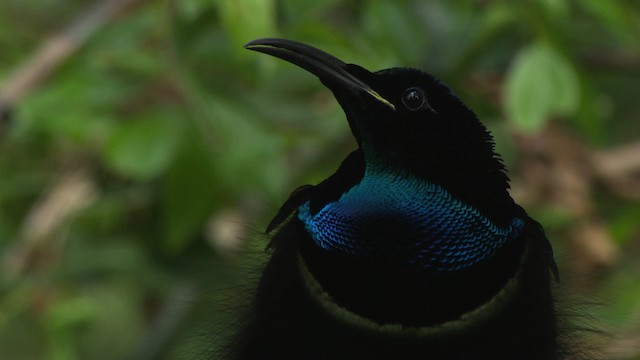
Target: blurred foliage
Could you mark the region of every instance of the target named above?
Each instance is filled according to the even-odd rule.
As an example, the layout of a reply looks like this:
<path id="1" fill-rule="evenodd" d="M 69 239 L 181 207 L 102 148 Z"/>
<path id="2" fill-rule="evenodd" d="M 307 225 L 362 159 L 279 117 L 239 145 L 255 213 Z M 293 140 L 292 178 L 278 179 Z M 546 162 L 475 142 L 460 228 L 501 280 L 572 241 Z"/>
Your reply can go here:
<path id="1" fill-rule="evenodd" d="M 331 173 L 354 144 L 343 116 L 335 101 L 314 77 L 286 63 L 242 49 L 244 42 L 261 37 L 284 37 L 303 41 L 373 70 L 397 65 L 424 68 L 452 86 L 495 133 L 500 152 L 512 168 L 519 169 L 513 136 L 535 136 L 552 122 L 563 125 L 592 150 L 640 140 L 640 110 L 637 88 L 640 78 L 640 4 L 625 0 L 465 1 L 433 1 L 183 0 L 137 2 L 98 31 L 39 87 L 15 106 L 12 116 L 0 123 L 0 241 L 2 273 L 0 280 L 0 359 L 88 359 L 155 358 L 204 293 L 218 294 L 237 283 L 244 261 L 238 254 L 238 239 L 257 239 L 248 247 L 259 253 L 266 243 L 258 233 L 277 207 L 298 184 L 318 182 Z M 622 257 L 592 280 L 584 293 L 605 300 L 597 321 L 613 326 L 613 335 L 632 333 L 640 344 L 640 271 L 638 264 L 640 204 L 602 191 L 593 198 Z M 0 7 L 0 86 L 52 34 L 66 27 L 92 3 L 87 0 L 1 1 Z M 576 219 L 535 208 L 562 249 L 562 232 Z M 640 358 L 637 348 L 624 356 Z"/>

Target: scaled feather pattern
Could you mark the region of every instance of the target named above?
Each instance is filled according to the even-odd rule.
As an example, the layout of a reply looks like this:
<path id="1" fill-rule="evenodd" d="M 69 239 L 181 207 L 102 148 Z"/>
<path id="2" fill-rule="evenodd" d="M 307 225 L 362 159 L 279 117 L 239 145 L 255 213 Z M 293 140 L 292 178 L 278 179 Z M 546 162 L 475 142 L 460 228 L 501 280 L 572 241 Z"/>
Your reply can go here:
<path id="1" fill-rule="evenodd" d="M 412 271 L 430 271 L 445 272 L 462 270 L 484 260 L 509 240 L 517 237 L 524 226 L 524 220 L 515 216 L 508 227 L 499 227 L 474 208 L 452 197 L 448 191 L 437 185 L 409 176 L 401 176 L 367 171 L 362 181 L 347 192 L 337 201 L 328 204 L 312 215 L 308 201 L 299 208 L 299 217 L 317 245 L 326 250 L 398 265 Z"/>

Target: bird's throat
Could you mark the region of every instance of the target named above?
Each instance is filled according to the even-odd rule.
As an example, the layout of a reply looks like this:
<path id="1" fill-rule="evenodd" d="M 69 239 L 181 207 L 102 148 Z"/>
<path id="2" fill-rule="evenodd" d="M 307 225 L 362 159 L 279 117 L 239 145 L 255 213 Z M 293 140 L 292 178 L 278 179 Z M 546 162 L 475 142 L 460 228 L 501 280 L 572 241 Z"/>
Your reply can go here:
<path id="1" fill-rule="evenodd" d="M 494 298 L 517 273 L 523 257 L 525 244 L 519 238 L 508 242 L 496 251 L 487 259 L 470 267 L 456 271 L 442 272 L 408 271 L 406 267 L 402 267 L 382 261 L 378 258 L 355 257 L 342 253 L 333 253 L 319 247 L 307 232 L 302 221 L 295 220 L 298 231 L 307 233 L 299 244 L 300 255 L 310 274 L 336 306 L 379 324 L 401 324 L 414 327 L 437 325 L 457 319 Z"/>
<path id="2" fill-rule="evenodd" d="M 316 245 L 327 252 L 360 260 L 397 268 L 398 271 L 417 272 L 453 272 L 468 268 L 489 258 L 493 253 L 519 234 L 525 221 L 515 216 L 507 227 L 498 226 L 474 208 L 461 202 L 440 186 L 415 178 L 367 170 L 361 182 L 345 193 L 336 201 L 329 203 L 316 213 L 311 212 L 308 202 L 299 207 L 298 216 Z"/>
<path id="3" fill-rule="evenodd" d="M 402 322 L 417 326 L 432 325 L 453 320 L 491 299 L 516 273 L 522 253 L 522 245 L 518 238 L 524 223 L 522 219 L 514 218 L 510 226 L 504 228 L 497 226 L 475 209 L 452 197 L 447 191 L 436 185 L 410 178 L 366 172 L 361 182 L 338 199 L 313 214 L 305 203 L 298 210 L 298 224 L 306 235 L 300 246 L 300 252 L 311 273 L 337 303 L 350 311 L 381 323 Z"/>

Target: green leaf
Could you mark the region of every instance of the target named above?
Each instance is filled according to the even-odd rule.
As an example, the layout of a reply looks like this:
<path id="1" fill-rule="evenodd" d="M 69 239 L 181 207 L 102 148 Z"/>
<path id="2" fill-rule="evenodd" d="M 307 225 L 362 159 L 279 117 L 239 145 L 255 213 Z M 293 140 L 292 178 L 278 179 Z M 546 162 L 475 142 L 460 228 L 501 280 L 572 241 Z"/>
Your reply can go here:
<path id="1" fill-rule="evenodd" d="M 425 40 L 425 34 L 415 18 L 410 17 L 411 8 L 409 10 L 405 4 L 394 2 L 374 2 L 369 3 L 363 10 L 364 14 L 363 18 L 365 27 L 370 35 L 371 33 L 374 38 L 374 43 L 386 45 L 381 47 L 376 47 L 376 56 L 382 58 L 386 57 L 390 63 L 397 57 L 403 57 L 403 62 L 408 62 L 419 58 L 425 51 L 427 43 Z"/>
<path id="2" fill-rule="evenodd" d="M 640 217 L 640 206 L 635 202 L 630 204 L 620 205 L 616 207 L 616 211 L 612 213 L 616 216 L 611 216 L 609 223 L 609 229 L 616 243 L 623 246 L 627 245 L 635 239 L 638 230 L 637 221 Z"/>
<path id="3" fill-rule="evenodd" d="M 215 160 L 215 165 L 218 170 L 218 180 L 224 185 L 236 188 L 251 189 L 258 189 L 269 192 L 277 191 L 285 181 L 285 174 L 287 170 L 280 158 L 283 150 L 281 139 L 277 135 L 269 132 L 266 122 L 256 120 L 258 116 L 242 105 L 242 101 L 221 98 L 211 94 L 207 104 L 207 112 L 211 115 L 209 120 L 212 128 L 221 145 L 225 148 L 225 153 L 217 153 Z M 277 116 L 276 112 L 270 116 Z"/>
<path id="4" fill-rule="evenodd" d="M 176 2 L 175 5 L 180 14 L 187 18 L 191 20 L 196 19 L 200 15 L 206 11 L 213 3 L 209 0 L 181 0 L 183 1 Z"/>
<path id="5" fill-rule="evenodd" d="M 93 302 L 83 297 L 73 297 L 75 298 L 62 299 L 55 303 L 53 305 L 50 311 L 49 311 L 46 325 L 53 331 L 66 331 L 70 328 L 90 322 L 95 316 L 95 314 L 98 310 Z"/>
<path id="6" fill-rule="evenodd" d="M 506 114 L 520 130 L 528 132 L 535 132 L 540 130 L 553 114 L 566 116 L 574 114 L 579 106 L 580 92 L 578 77 L 570 62 L 552 48 L 543 44 L 535 44 L 527 48 L 521 50 L 510 70 L 505 85 L 505 100 L 504 104 Z"/>
<path id="7" fill-rule="evenodd" d="M 177 124 L 164 116 L 158 115 L 146 119 L 133 121 L 121 125 L 112 135 L 108 141 L 103 154 L 106 164 L 119 173 L 125 176 L 140 180 L 147 180 L 159 175 L 167 168 L 173 157 L 180 138 Z"/>
<path id="8" fill-rule="evenodd" d="M 207 218 L 222 199 L 215 199 L 216 190 L 220 191 L 218 178 L 215 173 L 211 154 L 199 137 L 195 137 L 193 141 L 185 142 L 168 171 L 163 185 L 162 200 L 162 245 L 164 250 L 172 254 L 178 253 L 187 246 L 197 232 L 203 228 Z"/>
<path id="9" fill-rule="evenodd" d="M 538 3 L 545 9 L 545 11 L 549 14 L 560 17 L 561 16 L 566 16 L 569 10 L 568 4 L 566 0 L 542 0 Z"/>
<path id="10" fill-rule="evenodd" d="M 605 1 L 597 0 L 584 0 L 577 3 L 594 17 L 601 24 L 595 25 L 604 31 L 613 33 L 619 39 L 632 44 L 637 44 L 637 38 L 639 34 L 638 21 L 637 21 L 639 13 L 637 6 L 632 6 L 633 2 L 628 2 L 616 0 L 609 0 Z"/>
<path id="11" fill-rule="evenodd" d="M 276 10 L 274 1 L 270 0 L 220 0 L 218 2 L 221 19 L 225 29 L 231 36 L 235 43 L 242 44 L 247 42 L 256 38 L 274 36 L 276 35 L 277 28 L 275 23 L 276 17 Z M 242 51 L 242 48 L 238 48 L 237 51 Z"/>

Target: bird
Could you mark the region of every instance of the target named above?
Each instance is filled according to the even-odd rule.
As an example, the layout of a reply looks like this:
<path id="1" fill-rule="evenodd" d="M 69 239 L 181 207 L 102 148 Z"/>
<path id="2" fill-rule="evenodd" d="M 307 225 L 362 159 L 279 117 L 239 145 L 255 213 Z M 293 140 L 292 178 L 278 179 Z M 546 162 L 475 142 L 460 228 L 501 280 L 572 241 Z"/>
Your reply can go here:
<path id="1" fill-rule="evenodd" d="M 244 324 L 227 346 L 225 358 L 239 360 L 262 359 L 298 360 L 385 359 L 560 359 L 565 357 L 559 334 L 557 307 L 553 289 L 560 280 L 552 249 L 544 228 L 510 197 L 506 166 L 495 150 L 495 142 L 489 130 L 449 87 L 421 69 L 398 67 L 372 72 L 358 65 L 347 63 L 317 48 L 292 40 L 264 37 L 247 43 L 244 48 L 283 59 L 315 75 L 333 94 L 344 112 L 357 146 L 344 159 L 335 172 L 317 184 L 301 186 L 290 195 L 267 227 L 269 255 L 251 299 Z"/>

